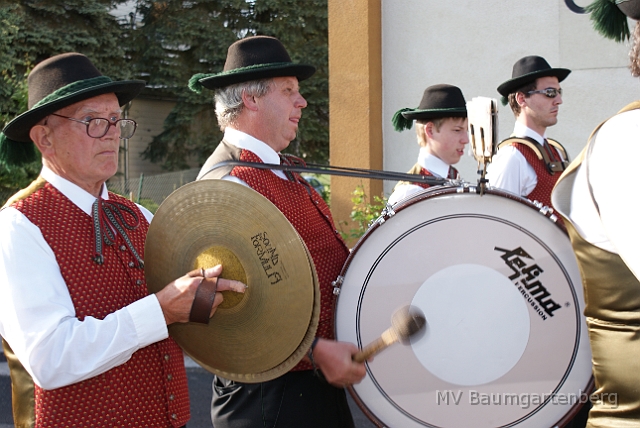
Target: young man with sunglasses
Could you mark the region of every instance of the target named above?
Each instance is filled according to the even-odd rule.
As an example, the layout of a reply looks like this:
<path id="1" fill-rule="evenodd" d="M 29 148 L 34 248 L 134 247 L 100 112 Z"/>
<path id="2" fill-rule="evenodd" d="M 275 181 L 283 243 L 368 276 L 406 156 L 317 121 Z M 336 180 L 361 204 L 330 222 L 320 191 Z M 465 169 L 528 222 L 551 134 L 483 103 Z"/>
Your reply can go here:
<path id="1" fill-rule="evenodd" d="M 493 186 L 527 198 L 531 200 L 536 200 L 547 206 L 551 206 L 550 195 L 554 185 L 568 162 L 566 151 L 558 142 L 546 138 L 546 128 L 556 124 L 560 105 L 562 101 L 562 90 L 559 84 L 570 74 L 570 70 L 562 68 L 552 68 L 545 59 L 539 56 L 527 56 L 517 61 L 513 66 L 512 78 L 499 86 L 498 91 L 502 96 L 503 105 L 508 102 L 516 118 L 513 134 L 499 144 L 497 153 L 488 169 L 489 184 Z"/>

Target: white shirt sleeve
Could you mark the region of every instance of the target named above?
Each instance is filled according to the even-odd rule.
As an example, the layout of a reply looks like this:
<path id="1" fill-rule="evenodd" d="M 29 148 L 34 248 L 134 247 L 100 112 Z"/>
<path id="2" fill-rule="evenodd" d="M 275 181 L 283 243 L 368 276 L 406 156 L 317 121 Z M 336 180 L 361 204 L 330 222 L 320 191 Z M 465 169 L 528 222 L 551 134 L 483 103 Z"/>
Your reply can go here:
<path id="1" fill-rule="evenodd" d="M 397 187 L 390 196 L 387 202 L 390 205 L 394 205 L 408 197 L 424 190 L 425 189 L 420 186 L 412 184 L 404 184 Z"/>
<path id="2" fill-rule="evenodd" d="M 608 121 L 598 132 L 592 154 L 589 159 L 589 179 L 595 200 L 599 209 L 602 226 L 612 245 L 636 277 L 640 279 L 640 220 L 640 205 L 632 187 L 637 180 L 638 159 L 640 159 L 640 111 L 636 110 L 616 116 Z"/>
<path id="3" fill-rule="evenodd" d="M 76 318 L 74 306 L 52 250 L 43 237 L 39 229 L 15 208 L 6 208 L 0 211 L 0 335 L 4 337 L 36 384 L 45 389 L 57 388 L 90 378 L 126 362 L 136 350 L 168 337 L 168 332 L 163 314 L 156 296 L 152 294 L 109 315 L 102 320 L 87 316 L 82 322 Z"/>
<path id="4" fill-rule="evenodd" d="M 487 176 L 490 186 L 494 187 L 525 197 L 531 193 L 535 188 L 537 184 L 537 176 L 533 168 L 518 149 L 513 146 L 509 145 L 500 148 L 487 169 Z"/>

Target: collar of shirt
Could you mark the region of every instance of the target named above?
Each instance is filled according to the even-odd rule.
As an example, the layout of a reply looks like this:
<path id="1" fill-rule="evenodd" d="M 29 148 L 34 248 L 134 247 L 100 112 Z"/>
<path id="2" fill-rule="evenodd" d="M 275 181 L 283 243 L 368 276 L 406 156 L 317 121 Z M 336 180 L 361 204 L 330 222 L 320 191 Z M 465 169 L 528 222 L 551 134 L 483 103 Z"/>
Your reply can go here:
<path id="1" fill-rule="evenodd" d="M 44 165 L 40 174 L 43 178 L 64 195 L 72 202 L 88 215 L 92 216 L 92 206 L 96 198 L 75 184 L 61 177 Z M 109 200 L 108 193 L 105 184 L 102 187 L 101 195 L 102 199 Z"/>
<path id="2" fill-rule="evenodd" d="M 428 152 L 427 147 L 421 147 L 418 158 L 418 164 L 429 171 L 434 175 L 441 178 L 447 178 L 449 173 L 450 166 L 439 158 Z"/>
<path id="3" fill-rule="evenodd" d="M 536 132 L 532 130 L 525 125 L 518 121 L 516 121 L 514 127 L 513 136 L 518 138 L 527 137 L 533 139 L 541 145 L 544 145 L 545 136 L 542 136 Z"/>
<path id="4" fill-rule="evenodd" d="M 259 157 L 263 163 L 280 164 L 280 155 L 265 143 L 241 131 L 227 127 L 224 134 L 224 140 L 238 148 L 249 150 Z M 271 170 L 275 175 L 283 179 L 287 180 L 287 178 L 282 170 Z"/>

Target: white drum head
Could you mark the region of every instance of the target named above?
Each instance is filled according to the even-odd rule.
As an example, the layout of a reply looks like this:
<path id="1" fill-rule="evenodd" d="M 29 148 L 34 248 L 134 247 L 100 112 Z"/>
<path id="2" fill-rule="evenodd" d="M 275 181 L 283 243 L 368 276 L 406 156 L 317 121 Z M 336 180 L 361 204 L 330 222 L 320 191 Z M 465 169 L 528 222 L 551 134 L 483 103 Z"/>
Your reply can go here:
<path id="1" fill-rule="evenodd" d="M 352 389 L 356 399 L 379 424 L 394 427 L 535 427 L 554 426 L 588 399 L 591 376 L 591 357 L 583 313 L 584 306 L 579 272 L 569 239 L 560 228 L 526 201 L 495 191 L 482 196 L 450 188 L 426 191 L 401 206 L 393 217 L 369 231 L 357 245 L 346 264 L 336 312 L 336 339 L 366 346 L 389 327 L 392 313 L 409 303 L 423 310 L 427 322 L 426 334 L 409 345 L 394 344 L 367 364 L 367 377 Z"/>

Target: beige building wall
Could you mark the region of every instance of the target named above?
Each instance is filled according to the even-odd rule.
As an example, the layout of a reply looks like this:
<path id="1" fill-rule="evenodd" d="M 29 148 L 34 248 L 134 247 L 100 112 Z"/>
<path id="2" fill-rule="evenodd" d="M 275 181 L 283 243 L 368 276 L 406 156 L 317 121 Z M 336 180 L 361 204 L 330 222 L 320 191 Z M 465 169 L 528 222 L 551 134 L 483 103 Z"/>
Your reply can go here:
<path id="1" fill-rule="evenodd" d="M 159 135 L 162 132 L 164 121 L 176 103 L 171 101 L 153 99 L 137 98 L 131 102 L 131 106 L 128 112 L 128 117 L 136 121 L 138 125 L 135 134 L 128 142 L 128 179 L 138 179 L 142 172 L 146 176 L 167 172 L 162 169 L 160 164 L 155 164 L 142 158 L 142 153 L 155 136 Z M 121 147 L 118 172 L 116 179 L 120 179 L 124 177 L 125 169 L 125 155 L 123 147 L 125 145 L 121 142 Z"/>

